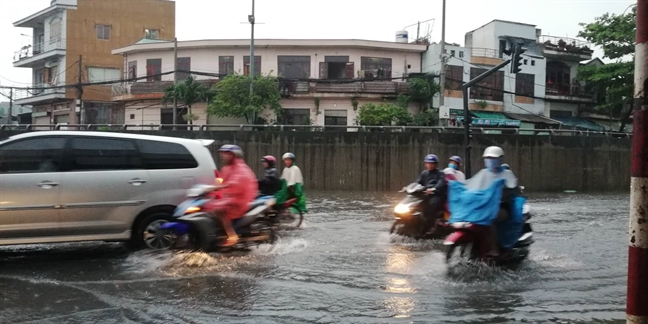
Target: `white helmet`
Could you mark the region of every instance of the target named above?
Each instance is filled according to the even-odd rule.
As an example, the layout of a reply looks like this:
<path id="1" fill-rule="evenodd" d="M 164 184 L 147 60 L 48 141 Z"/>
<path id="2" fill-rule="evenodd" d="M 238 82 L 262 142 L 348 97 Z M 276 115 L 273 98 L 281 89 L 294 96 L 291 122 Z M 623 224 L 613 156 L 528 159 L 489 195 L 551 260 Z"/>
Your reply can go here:
<path id="1" fill-rule="evenodd" d="M 504 151 L 499 147 L 495 146 L 491 146 L 491 147 L 486 148 L 484 152 L 482 157 L 485 158 L 501 158 L 503 155 L 504 157 Z"/>
<path id="2" fill-rule="evenodd" d="M 295 155 L 293 153 L 287 152 L 289 153 L 285 153 L 282 157 L 282 160 L 291 159 L 291 160 L 295 160 Z"/>

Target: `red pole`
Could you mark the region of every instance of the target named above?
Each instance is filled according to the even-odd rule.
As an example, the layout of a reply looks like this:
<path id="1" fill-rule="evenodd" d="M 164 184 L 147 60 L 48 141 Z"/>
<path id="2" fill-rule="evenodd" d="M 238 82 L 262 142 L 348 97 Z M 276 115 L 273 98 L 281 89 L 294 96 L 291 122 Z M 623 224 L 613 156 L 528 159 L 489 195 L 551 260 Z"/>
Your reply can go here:
<path id="1" fill-rule="evenodd" d="M 630 217 L 629 228 L 629 253 L 628 276 L 627 305 L 627 323 L 638 324 L 648 324 L 648 93 L 644 93 L 648 90 L 648 0 L 637 0 L 637 23 L 635 52 L 634 103 L 631 179 Z"/>

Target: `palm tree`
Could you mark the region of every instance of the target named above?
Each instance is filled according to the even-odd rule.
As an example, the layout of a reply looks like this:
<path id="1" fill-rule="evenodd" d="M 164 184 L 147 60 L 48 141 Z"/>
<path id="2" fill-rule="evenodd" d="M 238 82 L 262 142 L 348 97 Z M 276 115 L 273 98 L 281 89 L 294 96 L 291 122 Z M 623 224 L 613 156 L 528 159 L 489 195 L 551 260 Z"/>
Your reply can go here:
<path id="1" fill-rule="evenodd" d="M 171 101 L 175 98 L 177 102 L 183 104 L 183 108 L 187 108 L 188 113 L 182 117 L 192 125 L 193 121 L 198 119 L 199 117 L 193 114 L 191 109 L 194 104 L 200 102 L 208 102 L 213 96 L 213 91 L 208 87 L 196 81 L 193 76 L 188 76 L 184 82 L 169 86 L 164 91 L 163 102 L 166 103 Z M 175 116 L 174 117 L 174 124 L 175 122 Z"/>

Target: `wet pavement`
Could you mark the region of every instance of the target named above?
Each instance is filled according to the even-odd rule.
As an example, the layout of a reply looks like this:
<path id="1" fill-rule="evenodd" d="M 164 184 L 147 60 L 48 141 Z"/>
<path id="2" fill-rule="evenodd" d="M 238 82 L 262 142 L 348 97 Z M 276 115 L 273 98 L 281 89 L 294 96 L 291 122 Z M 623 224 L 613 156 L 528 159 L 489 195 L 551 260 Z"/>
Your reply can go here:
<path id="1" fill-rule="evenodd" d="M 532 246 L 530 259 L 515 269 L 488 268 L 484 266 L 467 266 L 449 274 L 445 266 L 440 242 L 420 242 L 398 239 L 387 234 L 392 218 L 390 210 L 401 196 L 394 194 L 310 193 L 305 229 L 281 232 L 281 241 L 272 251 L 262 250 L 232 255 L 140 251 L 129 254 L 120 244 L 96 243 L 8 247 L 0 248 L 0 323 L 365 323 L 603 323 L 624 323 L 627 258 L 628 195 L 531 195 L 536 243 Z"/>

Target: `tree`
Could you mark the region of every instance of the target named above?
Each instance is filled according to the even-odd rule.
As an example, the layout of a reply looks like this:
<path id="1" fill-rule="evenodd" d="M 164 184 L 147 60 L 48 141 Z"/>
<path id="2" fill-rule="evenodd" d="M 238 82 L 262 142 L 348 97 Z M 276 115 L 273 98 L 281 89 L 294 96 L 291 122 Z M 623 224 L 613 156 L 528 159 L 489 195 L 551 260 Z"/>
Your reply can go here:
<path id="1" fill-rule="evenodd" d="M 266 109 L 273 110 L 278 117 L 281 113 L 280 96 L 277 79 L 269 75 L 262 75 L 254 77 L 254 91 L 252 97 L 250 94 L 250 83 L 252 79 L 249 75 L 232 74 L 226 77 L 221 81 L 215 85 L 216 95 L 208 107 L 208 113 L 220 117 L 226 117 L 245 118 L 248 124 L 255 121 L 253 116 L 258 116 Z"/>
<path id="2" fill-rule="evenodd" d="M 213 97 L 213 93 L 210 88 L 196 81 L 193 76 L 188 76 L 183 82 L 167 87 L 164 91 L 163 102 L 166 103 L 172 101 L 175 97 L 176 101 L 184 106 L 181 108 L 187 108 L 188 112 L 187 114 L 183 115 L 183 118 L 191 124 L 196 120 L 198 120 L 198 117 L 192 113 L 192 106 L 197 103 L 202 102 L 208 102 Z M 174 117 L 174 123 L 175 121 L 175 115 Z"/>
<path id="3" fill-rule="evenodd" d="M 626 123 L 632 113 L 632 107 L 624 112 L 622 107 L 633 102 L 634 62 L 636 23 L 636 6 L 630 13 L 619 15 L 607 13 L 600 17 L 595 18 L 595 22 L 587 24 L 583 23 L 579 24 L 584 28 L 578 35 L 603 49 L 605 58 L 616 60 L 616 62 L 599 66 L 584 66 L 579 69 L 578 79 L 586 82 L 587 89 L 600 93 L 602 98 L 597 103 L 596 110 L 607 114 L 620 116 L 621 124 L 619 131 L 623 131 Z"/>
<path id="4" fill-rule="evenodd" d="M 439 84 L 435 82 L 433 78 L 429 77 L 423 78 L 412 78 L 408 80 L 408 93 L 409 101 L 418 103 L 421 110 L 423 110 L 427 108 L 431 108 L 432 100 L 439 93 L 440 89 Z"/>
<path id="5" fill-rule="evenodd" d="M 357 120 L 356 119 L 357 124 L 365 126 L 386 126 L 397 125 L 402 126 L 407 125 L 412 122 L 412 117 L 407 109 L 398 105 L 391 103 L 382 103 L 380 104 L 368 103 L 361 106 L 359 110 Z"/>

